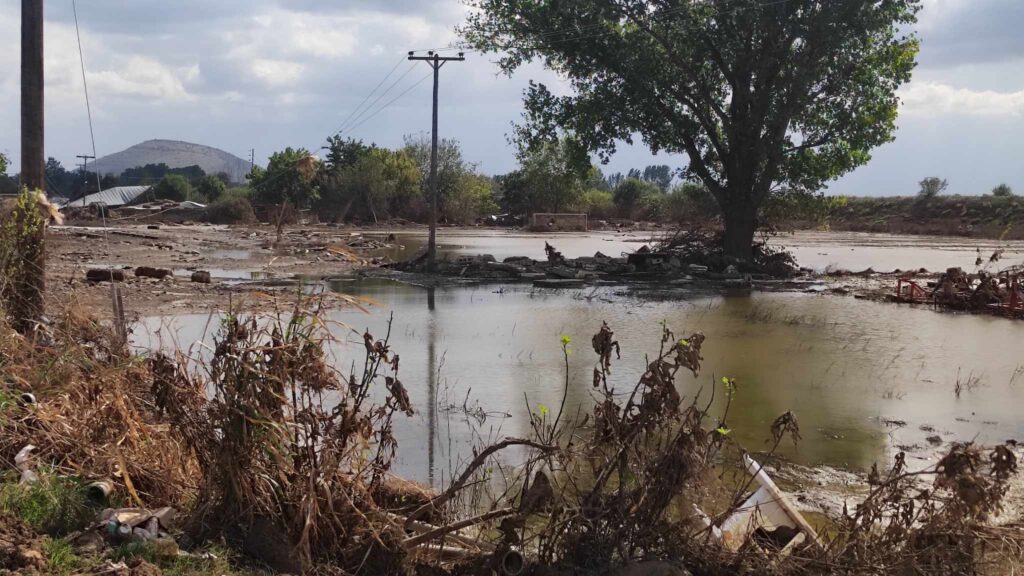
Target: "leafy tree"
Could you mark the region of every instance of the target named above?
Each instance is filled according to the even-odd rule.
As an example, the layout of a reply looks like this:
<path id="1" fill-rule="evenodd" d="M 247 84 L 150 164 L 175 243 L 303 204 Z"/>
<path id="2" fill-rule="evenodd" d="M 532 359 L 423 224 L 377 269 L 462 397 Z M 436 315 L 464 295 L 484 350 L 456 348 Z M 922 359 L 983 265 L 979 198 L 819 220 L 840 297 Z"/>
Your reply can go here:
<path id="1" fill-rule="evenodd" d="M 155 199 L 169 200 L 179 202 L 187 200 L 191 197 L 192 189 L 187 179 L 183 176 L 176 174 L 168 174 L 161 179 L 152 189 L 152 194 Z"/>
<path id="2" fill-rule="evenodd" d="M 320 196 L 316 180 L 302 169 L 312 155 L 305 148 L 295 149 L 289 147 L 284 150 L 273 154 L 270 158 L 266 170 L 258 167 L 249 175 L 250 186 L 257 201 L 268 204 L 287 205 L 301 209 L 309 207 Z"/>
<path id="3" fill-rule="evenodd" d="M 227 189 L 227 185 L 220 177 L 212 175 L 207 175 L 200 179 L 196 187 L 198 193 L 206 202 L 215 202 L 222 196 Z"/>
<path id="4" fill-rule="evenodd" d="M 644 168 L 641 178 L 645 181 L 655 184 L 663 192 L 668 192 L 673 178 L 672 169 L 666 165 L 651 165 Z"/>
<path id="5" fill-rule="evenodd" d="M 519 155 L 521 179 L 515 181 L 522 189 L 525 212 L 530 213 L 540 211 L 559 212 L 576 203 L 583 193 L 585 184 L 592 178 L 592 166 L 586 152 L 570 139 L 564 138 L 554 142 L 541 142 L 534 146 L 522 149 Z"/>
<path id="6" fill-rule="evenodd" d="M 7 168 L 9 161 L 6 155 L 0 152 L 0 174 L 6 175 Z"/>
<path id="7" fill-rule="evenodd" d="M 1009 185 L 1003 183 L 992 189 L 992 195 L 996 197 L 1010 197 L 1014 195 L 1012 189 Z"/>
<path id="8" fill-rule="evenodd" d="M 729 256 L 750 261 L 759 208 L 772 190 L 781 186 L 816 191 L 829 181 L 868 161 L 870 149 L 892 140 L 898 106 L 896 90 L 910 78 L 919 43 L 901 32 L 914 22 L 921 0 L 791 0 L 784 2 L 605 0 L 469 0 L 472 11 L 461 31 L 472 48 L 498 53 L 501 69 L 509 74 L 528 61 L 540 60 L 569 80 L 574 94 L 558 96 L 542 84 L 531 84 L 526 94 L 526 124 L 518 129 L 518 137 L 528 141 L 550 139 L 560 132 L 569 133 L 607 160 L 618 142 L 638 136 L 653 150 L 687 154 L 689 161 L 682 177 L 703 182 L 721 207 L 726 231 L 724 249 Z"/>
<path id="9" fill-rule="evenodd" d="M 340 220 L 352 215 L 375 220 L 397 216 L 411 216 L 422 207 L 419 169 L 415 162 L 402 151 L 395 151 L 374 147 L 364 147 L 350 165 L 337 164 L 324 179 L 323 195 L 317 205 L 325 216 Z"/>
<path id="10" fill-rule="evenodd" d="M 614 201 L 621 214 L 626 217 L 632 217 L 634 211 L 643 196 L 662 193 L 656 185 L 637 178 L 628 178 L 616 187 L 613 192 Z"/>
<path id="11" fill-rule="evenodd" d="M 327 170 L 338 170 L 353 165 L 361 158 L 365 156 L 372 150 L 376 148 L 375 144 L 368 146 L 359 141 L 352 139 L 345 139 L 336 135 L 328 138 L 328 152 L 325 164 Z"/>
<path id="12" fill-rule="evenodd" d="M 475 167 L 464 160 L 460 144 L 455 139 L 441 139 L 438 144 L 437 176 L 438 180 L 438 211 L 440 215 L 451 218 L 446 208 L 449 200 L 456 192 L 466 175 L 474 171 Z M 430 136 L 426 132 L 415 135 L 406 135 L 404 151 L 416 164 L 419 168 L 421 175 L 420 179 L 424 201 L 429 203 L 430 183 L 430 167 L 432 142 Z"/>
<path id="13" fill-rule="evenodd" d="M 937 197 L 945 191 L 948 187 L 948 181 L 937 177 L 925 177 L 919 184 L 918 198 L 923 199 L 929 199 Z"/>
<path id="14" fill-rule="evenodd" d="M 612 192 L 593 188 L 584 193 L 581 197 L 578 203 L 577 210 L 586 213 L 590 219 L 606 219 L 615 216 L 615 205 Z"/>
<path id="15" fill-rule="evenodd" d="M 612 174 L 605 177 L 605 185 L 604 189 L 611 191 L 624 181 L 627 178 L 620 172 Z"/>
<path id="16" fill-rule="evenodd" d="M 465 224 L 473 223 L 481 216 L 495 212 L 498 208 L 495 198 L 494 185 L 493 179 L 473 173 L 467 173 L 462 176 L 461 180 L 447 201 L 445 212 L 448 219 L 454 222 Z"/>

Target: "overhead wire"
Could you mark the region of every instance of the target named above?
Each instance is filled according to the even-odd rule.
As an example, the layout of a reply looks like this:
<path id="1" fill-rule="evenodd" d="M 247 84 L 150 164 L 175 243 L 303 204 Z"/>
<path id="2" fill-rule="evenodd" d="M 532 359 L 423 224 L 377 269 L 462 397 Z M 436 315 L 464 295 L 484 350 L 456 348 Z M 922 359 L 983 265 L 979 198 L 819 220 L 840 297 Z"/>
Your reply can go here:
<path id="1" fill-rule="evenodd" d="M 400 60 L 385 76 L 343 122 L 342 127 L 335 131 L 330 137 L 352 132 L 388 108 L 428 78 L 429 73 L 402 92 L 396 97 L 371 113 L 369 112 L 412 71 L 414 65 L 410 67 L 383 92 L 375 98 L 371 104 L 357 114 L 357 112 L 387 80 L 401 64 Z M 601 22 L 586 26 L 574 26 L 538 34 L 537 38 L 549 45 L 621 34 L 619 30 L 613 30 L 592 34 L 579 34 L 603 28 L 608 24 Z M 719 9 L 716 13 L 720 15 L 736 13 L 741 10 L 761 8 L 788 3 L 792 0 L 770 0 L 770 1 L 738 6 L 730 10 Z M 458 51 L 465 54 L 486 52 L 481 49 L 473 49 L 458 45 L 449 44 L 448 46 L 429 49 L 410 50 L 410 53 L 423 52 L 441 52 Z M 649 15 L 651 19 L 689 10 L 691 6 L 681 6 L 663 10 Z M 505 46 L 500 49 L 507 50 L 512 46 Z"/>
<path id="2" fill-rule="evenodd" d="M 385 76 L 364 98 L 351 112 L 337 129 L 332 134 L 337 134 L 343 131 L 353 117 L 362 107 L 398 68 L 405 59 L 403 55 Z"/>
<path id="3" fill-rule="evenodd" d="M 77 0 L 72 0 L 72 5 L 74 17 L 77 43 L 80 59 L 80 64 L 90 137 L 93 158 L 97 158 L 97 152 L 95 135 L 89 95 L 85 61 L 81 40 L 81 36 L 77 8 Z M 112 272 L 110 276 L 111 298 L 113 313 L 113 322 L 118 335 L 123 345 L 127 343 L 127 329 L 125 322 L 122 295 L 117 281 Z M 100 213 L 103 230 L 103 239 L 106 252 L 110 255 L 110 247 L 109 236 L 107 232 L 106 210 L 101 208 Z M 102 186 L 98 166 L 95 173 L 97 193 L 102 192 Z"/>

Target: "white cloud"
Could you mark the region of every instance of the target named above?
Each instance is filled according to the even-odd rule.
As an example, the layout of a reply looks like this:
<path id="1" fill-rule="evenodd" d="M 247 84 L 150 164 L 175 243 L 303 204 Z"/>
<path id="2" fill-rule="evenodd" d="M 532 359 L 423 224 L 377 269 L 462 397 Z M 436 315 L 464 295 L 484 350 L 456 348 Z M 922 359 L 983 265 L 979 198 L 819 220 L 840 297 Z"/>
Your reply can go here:
<path id="1" fill-rule="evenodd" d="M 1024 90 L 1013 92 L 1000 92 L 988 90 L 975 90 L 954 87 L 943 83 L 926 81 L 927 82 L 913 82 L 900 91 L 902 106 L 901 112 L 909 116 L 935 117 L 945 115 L 1013 117 L 1024 115 Z"/>
<path id="2" fill-rule="evenodd" d="M 271 86 L 287 86 L 292 84 L 300 78 L 304 70 L 304 66 L 300 63 L 283 60 L 265 59 L 257 59 L 250 62 L 249 69 L 254 77 Z"/>
<path id="3" fill-rule="evenodd" d="M 106 69 L 93 72 L 89 75 L 90 87 L 96 94 L 125 97 L 139 97 L 160 101 L 186 101 L 194 99 L 185 85 L 198 79 L 200 73 L 198 64 L 179 68 L 170 67 L 150 58 L 139 56 L 132 56 L 125 59 L 119 59 Z"/>

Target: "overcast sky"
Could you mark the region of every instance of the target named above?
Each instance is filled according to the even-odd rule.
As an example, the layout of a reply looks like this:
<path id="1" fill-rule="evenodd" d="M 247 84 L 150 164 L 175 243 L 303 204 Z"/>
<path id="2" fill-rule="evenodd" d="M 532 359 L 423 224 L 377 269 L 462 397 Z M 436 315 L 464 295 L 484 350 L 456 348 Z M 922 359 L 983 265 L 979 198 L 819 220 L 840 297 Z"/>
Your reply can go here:
<path id="1" fill-rule="evenodd" d="M 130 0 L 79 0 L 78 7 L 93 107 L 98 153 L 102 156 L 154 137 L 210 144 L 245 158 L 253 147 L 259 161 L 284 146 L 319 148 L 391 68 L 398 65 L 385 87 L 402 78 L 378 107 L 423 80 L 382 112 L 354 127 L 349 136 L 386 146 L 400 146 L 404 134 L 430 130 L 430 68 L 403 61 L 407 50 L 446 46 L 456 39 L 452 28 L 464 19 L 461 0 Z M 979 194 L 1004 181 L 1024 193 L 1024 93 L 1024 0 L 926 0 L 917 28 L 923 45 L 913 82 L 902 91 L 903 104 L 896 141 L 875 151 L 873 162 L 830 186 L 830 193 L 877 195 L 914 193 L 918 179 L 932 175 L 950 179 L 950 193 Z M 559 81 L 537 65 L 523 69 L 512 78 L 501 76 L 487 58 L 472 54 L 466 62 L 445 66 L 441 84 L 441 135 L 461 140 L 466 157 L 487 173 L 504 173 L 514 168 L 513 149 L 506 143 L 511 123 L 520 119 L 522 92 L 530 78 L 552 84 Z M 91 151 L 70 0 L 46 0 L 46 151 L 70 168 L 78 155 Z M 1 56 L 0 102 L 0 149 L 17 163 L 19 142 L 19 51 L 20 1 L 6 0 L 0 5 L 0 36 L 9 40 Z M 622 171 L 654 161 L 644 147 L 622 148 L 605 171 Z M 681 166 L 682 158 L 660 157 L 657 161 Z"/>

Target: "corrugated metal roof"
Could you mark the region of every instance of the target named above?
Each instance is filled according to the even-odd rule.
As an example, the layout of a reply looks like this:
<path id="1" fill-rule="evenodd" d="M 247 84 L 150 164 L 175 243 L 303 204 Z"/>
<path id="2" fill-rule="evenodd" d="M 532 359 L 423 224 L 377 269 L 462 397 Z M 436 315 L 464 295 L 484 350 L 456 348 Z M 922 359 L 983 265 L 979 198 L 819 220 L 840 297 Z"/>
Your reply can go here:
<path id="1" fill-rule="evenodd" d="M 96 204 L 102 204 L 108 207 L 117 207 L 129 204 L 151 188 L 150 186 L 124 186 L 111 188 L 97 193 L 91 194 L 67 204 L 68 207 L 84 207 Z"/>

